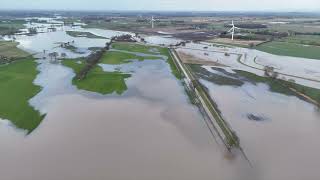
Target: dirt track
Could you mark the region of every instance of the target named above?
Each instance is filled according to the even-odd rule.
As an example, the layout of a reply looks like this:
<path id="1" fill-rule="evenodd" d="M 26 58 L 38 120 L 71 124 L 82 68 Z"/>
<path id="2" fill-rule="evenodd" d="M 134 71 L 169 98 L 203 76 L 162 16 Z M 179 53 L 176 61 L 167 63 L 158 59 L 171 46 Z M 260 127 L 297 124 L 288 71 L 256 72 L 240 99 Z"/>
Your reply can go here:
<path id="1" fill-rule="evenodd" d="M 211 61 L 206 60 L 201 58 L 196 57 L 190 54 L 185 53 L 177 51 L 178 54 L 181 59 L 182 62 L 186 64 L 197 64 L 211 66 L 219 66 L 226 67 L 226 65 L 221 64 L 217 62 Z"/>

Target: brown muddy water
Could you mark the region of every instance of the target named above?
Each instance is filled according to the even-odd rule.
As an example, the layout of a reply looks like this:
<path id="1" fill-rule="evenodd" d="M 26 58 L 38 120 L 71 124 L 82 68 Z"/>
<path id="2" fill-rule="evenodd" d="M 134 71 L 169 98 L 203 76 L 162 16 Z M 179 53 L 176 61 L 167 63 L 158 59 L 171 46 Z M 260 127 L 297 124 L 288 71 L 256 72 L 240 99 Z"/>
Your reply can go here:
<path id="1" fill-rule="evenodd" d="M 123 68 L 133 73 L 127 81 L 128 90 L 121 96 L 113 94 L 103 96 L 96 93 L 79 90 L 70 84 L 74 74 L 70 69 L 58 64 L 52 64 L 44 60 L 39 60 L 39 74 L 34 83 L 43 87 L 42 91 L 30 100 L 30 104 L 47 115 L 41 124 L 31 135 L 25 136 L 25 133 L 12 127 L 6 123 L 0 123 L 0 180 L 7 180 L 122 180 L 235 180 L 319 180 L 320 152 L 320 116 L 313 106 L 296 98 L 269 92 L 265 86 L 246 85 L 240 88 L 221 86 L 203 82 L 209 89 L 225 117 L 240 138 L 241 145 L 252 164 L 252 168 L 241 155 L 230 156 L 221 145 L 214 140 L 204 122 L 197 108 L 189 103 L 183 87 L 170 72 L 169 66 L 163 61 L 148 61 L 132 63 L 132 68 L 125 64 Z M 41 52 L 45 49 L 52 50 L 57 40 L 74 39 L 66 36 L 65 32 L 57 32 L 46 35 L 42 34 L 32 37 L 17 37 L 20 47 L 33 52 Z M 98 41 L 89 41 L 84 38 L 76 38 L 76 42 L 82 49 L 96 45 L 101 46 L 106 42 Z M 255 121 L 248 119 L 248 115 L 263 117 L 263 121 Z M 98 35 L 111 33 L 98 30 Z M 68 52 L 71 58 L 79 55 Z M 53 51 L 66 52 L 58 48 Z"/>
<path id="2" fill-rule="evenodd" d="M 320 143 L 319 139 L 320 135 L 320 110 L 313 105 L 292 96 L 290 97 L 281 94 L 270 92 L 268 86 L 264 84 L 260 84 L 254 85 L 250 83 L 245 83 L 242 87 L 237 87 L 217 85 L 211 82 L 200 80 L 208 88 L 211 96 L 217 103 L 225 118 L 236 132 L 240 139 L 241 145 L 251 162 L 256 173 L 258 174 L 257 179 L 268 180 L 299 180 L 303 179 L 314 180 L 318 180 L 320 177 L 319 166 L 320 168 Z"/>
<path id="3" fill-rule="evenodd" d="M 227 156 L 224 148 L 215 143 L 196 107 L 189 104 L 182 85 L 174 77 L 170 72 L 169 66 L 163 61 L 144 61 L 138 66 L 132 76 L 127 82 L 128 90 L 123 96 L 111 95 L 104 96 L 69 88 L 65 93 L 61 93 L 61 88 L 49 84 L 57 84 L 60 76 L 71 83 L 68 73 L 53 73 L 43 66 L 39 77 L 44 78 L 36 81 L 41 85 L 47 77 L 44 93 L 48 93 L 49 98 L 44 102 L 38 104 L 45 105 L 46 117 L 40 125 L 31 135 L 27 136 L 22 132 L 11 127 L 5 126 L 0 126 L 0 166 L 1 180 L 54 180 L 58 179 L 77 180 L 91 180 L 114 179 L 129 180 L 133 179 L 146 180 L 209 179 L 233 180 L 237 179 L 244 180 L 257 179 L 254 171 L 241 156 L 231 158 Z M 49 64 L 52 68 L 61 69 L 60 65 Z M 54 93 L 56 88 L 59 93 Z"/>

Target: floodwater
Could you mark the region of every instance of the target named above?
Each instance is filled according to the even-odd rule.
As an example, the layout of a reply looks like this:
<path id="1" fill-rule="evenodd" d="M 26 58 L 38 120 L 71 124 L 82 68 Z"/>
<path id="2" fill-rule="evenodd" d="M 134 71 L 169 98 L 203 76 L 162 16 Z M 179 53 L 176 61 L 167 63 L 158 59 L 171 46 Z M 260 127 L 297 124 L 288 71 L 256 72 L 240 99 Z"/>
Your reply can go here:
<path id="1" fill-rule="evenodd" d="M 311 180 L 318 180 L 320 176 L 319 170 L 320 164 L 319 150 L 320 152 L 320 142 L 318 138 L 320 135 L 320 110 L 313 105 L 292 96 L 290 97 L 281 94 L 270 92 L 268 86 L 264 84 L 254 85 L 250 83 L 246 83 L 242 86 L 237 88 L 230 86 L 220 86 L 204 80 L 200 81 L 209 89 L 210 95 L 216 102 L 223 115 L 237 133 L 240 139 L 240 143 L 246 154 L 254 167 L 255 172 L 259 174 L 258 179 L 264 180 L 268 180 L 272 179 L 277 180 L 285 179 L 296 180 L 306 179 Z M 249 114 L 259 118 L 259 120 L 249 119 Z"/>
<path id="2" fill-rule="evenodd" d="M 38 128 L 31 134 L 26 136 L 24 131 L 16 129 L 5 121 L 0 120 L 0 172 L 2 180 L 55 180 L 59 179 L 74 180 L 95 180 L 110 179 L 129 180 L 133 179 L 146 180 L 176 180 L 180 179 L 191 180 L 197 179 L 206 180 L 268 180 L 299 179 L 317 180 L 320 175 L 317 171 L 320 164 L 318 158 L 320 125 L 319 116 L 312 106 L 295 98 L 271 93 L 263 86 L 249 86 L 244 90 L 208 84 L 224 115 L 239 136 L 246 154 L 252 163 L 252 168 L 242 155 L 232 156 L 212 137 L 197 108 L 189 103 L 182 84 L 171 74 L 169 66 L 164 60 L 135 61 L 129 64 L 117 65 L 122 71 L 132 72 L 132 76 L 125 81 L 129 89 L 121 96 L 115 94 L 103 95 L 76 89 L 71 82 L 75 74 L 69 68 L 40 59 L 38 67 L 40 72 L 34 82 L 43 87 L 42 91 L 29 101 L 31 105 L 47 115 Z M 77 46 L 83 48 L 102 46 L 108 40 L 81 38 L 74 38 L 66 35 L 64 31 L 67 27 L 60 31 L 44 33 L 33 36 L 16 36 L 21 48 L 38 53 L 36 57 L 43 57 L 42 50 L 68 52 L 70 57 L 80 57 L 83 55 L 54 47 L 56 42 L 74 40 Z M 246 119 L 246 112 L 266 116 L 266 121 L 257 122 Z M 106 37 L 120 32 L 84 29 L 82 30 Z M 153 43 L 161 43 L 162 38 L 151 37 Z M 100 65 L 106 70 L 115 69 L 115 67 Z"/>
<path id="3" fill-rule="evenodd" d="M 128 68 L 129 64 L 122 65 L 121 70 L 132 72 L 132 77 L 125 81 L 129 89 L 121 96 L 114 94 L 104 96 L 96 93 L 79 90 L 71 84 L 74 73 L 68 68 L 56 63 L 51 63 L 47 60 L 40 59 L 38 68 L 40 72 L 34 82 L 43 87 L 42 91 L 30 100 L 30 104 L 47 115 L 41 124 L 32 134 L 25 136 L 25 132 L 14 128 L 4 121 L 0 126 L 0 165 L 1 179 L 10 180 L 47 180 L 66 179 L 70 180 L 133 179 L 147 180 L 152 179 L 209 179 L 216 177 L 220 179 L 232 180 L 237 178 L 244 179 L 251 179 L 252 173 L 250 166 L 241 156 L 230 158 L 224 147 L 216 143 L 206 127 L 201 115 L 196 108 L 189 103 L 182 84 L 171 74 L 169 66 L 164 60 L 154 60 L 131 63 L 132 67 Z M 75 40 L 76 45 L 84 48 L 94 46 L 104 45 L 102 40 L 90 40 L 86 38 L 75 38 L 67 36 L 64 31 L 42 33 L 35 36 L 17 36 L 20 47 L 31 52 L 36 52 L 38 57 L 44 56 L 43 49 L 56 52 L 59 48 L 54 48 L 55 42 Z M 72 52 L 68 52 L 68 56 L 75 57 L 82 56 Z"/>
<path id="4" fill-rule="evenodd" d="M 203 121 L 196 107 L 189 104 L 183 88 L 170 72 L 169 66 L 163 60 L 151 60 L 142 62 L 137 62 L 132 66 L 137 66 L 133 75 L 127 82 L 128 90 L 123 96 L 111 95 L 104 96 L 93 93 L 80 91 L 64 85 L 57 87 L 59 80 L 63 79 L 71 84 L 68 68 L 62 70 L 59 64 L 53 64 L 56 74 L 50 74 L 49 69 L 43 70 L 35 82 L 41 84 L 45 87 L 39 98 L 40 102 L 46 96 L 51 98 L 41 104 L 46 106 L 47 116 L 36 130 L 29 137 L 19 131 L 7 126 L 0 126 L 0 164 L 1 178 L 11 180 L 47 180 L 66 179 L 70 180 L 131 179 L 147 180 L 152 179 L 191 179 L 210 179 L 214 177 L 228 180 L 239 179 L 248 180 L 254 175 L 246 161 L 240 156 L 230 159 L 222 146 L 216 144 Z M 61 91 L 61 87 L 67 91 L 61 93 L 53 93 Z M 37 96 L 33 99 L 37 101 Z M 47 78 L 47 81 L 41 81 Z"/>
<path id="5" fill-rule="evenodd" d="M 274 55 L 256 50 L 243 48 L 218 47 L 209 43 L 189 43 L 184 47 L 180 47 L 177 51 L 192 55 L 201 59 L 211 61 L 218 62 L 222 64 L 230 67 L 233 69 L 242 70 L 257 74 L 258 75 L 263 75 L 264 71 L 263 70 L 264 66 L 270 66 L 274 67 L 276 71 L 280 73 L 279 78 L 293 79 L 297 83 L 308 86 L 320 89 L 320 60 L 292 57 Z M 229 53 L 229 56 L 225 56 L 225 53 Z M 241 55 L 239 63 L 239 55 Z"/>

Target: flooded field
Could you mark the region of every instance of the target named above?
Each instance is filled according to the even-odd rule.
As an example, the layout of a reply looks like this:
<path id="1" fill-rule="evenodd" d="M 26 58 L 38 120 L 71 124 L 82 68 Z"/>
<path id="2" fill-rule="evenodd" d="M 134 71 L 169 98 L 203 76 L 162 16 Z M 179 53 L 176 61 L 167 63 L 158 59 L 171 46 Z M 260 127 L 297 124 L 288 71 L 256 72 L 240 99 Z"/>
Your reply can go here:
<path id="1" fill-rule="evenodd" d="M 105 71 L 121 71 L 132 75 L 125 80 L 127 90 L 120 95 L 115 93 L 104 95 L 79 89 L 71 83 L 75 75 L 74 71 L 58 62 L 52 63 L 48 59 L 41 59 L 54 51 L 67 54 L 68 58 L 74 58 L 86 56 L 91 52 L 90 47 L 103 47 L 109 39 L 95 39 L 68 36 L 65 31 L 70 30 L 84 31 L 108 38 L 123 32 L 94 29 L 64 27 L 56 32 L 40 33 L 34 36 L 16 35 L 16 41 L 20 43 L 19 47 L 32 53 L 36 53 L 39 74 L 33 83 L 42 87 L 41 92 L 28 101 L 32 106 L 46 116 L 37 129 L 27 136 L 24 131 L 17 129 L 6 121 L 0 121 L 0 166 L 1 180 L 50 180 L 63 179 L 72 180 L 131 179 L 148 180 L 152 179 L 159 180 L 197 179 L 206 180 L 216 179 L 223 180 L 281 180 L 285 179 L 296 180 L 306 179 L 317 180 L 319 176 L 318 168 L 320 164 L 318 156 L 320 145 L 318 138 L 320 134 L 320 114 L 314 106 L 295 97 L 272 92 L 263 84 L 256 85 L 246 82 L 240 87 L 220 85 L 204 80 L 200 80 L 208 89 L 210 94 L 217 103 L 223 115 L 237 133 L 243 148 L 251 163 L 239 154 L 230 155 L 226 149 L 212 137 L 197 107 L 190 103 L 182 83 L 172 74 L 169 64 L 163 59 L 167 58 L 158 54 L 159 59 L 153 60 L 135 61 L 125 64 L 116 65 L 98 64 Z M 149 44 L 174 44 L 179 40 L 153 36 L 145 38 Z M 241 68 L 249 68 L 237 62 L 237 55 L 232 54 L 228 57 L 220 53 L 218 59 Z M 59 42 L 71 42 L 84 53 L 73 52 L 59 46 Z M 191 49 L 183 49 L 189 53 L 201 53 Z M 132 53 L 141 56 L 149 56 L 143 53 Z"/>
<path id="2" fill-rule="evenodd" d="M 264 71 L 263 70 L 264 66 L 271 66 L 275 68 L 275 71 L 279 72 L 280 78 L 291 79 L 300 84 L 316 88 L 320 88 L 320 71 L 318 67 L 320 67 L 320 61 L 313 59 L 300 58 L 281 56 L 274 55 L 267 53 L 255 50 L 243 48 L 239 48 L 220 45 L 209 43 L 191 43 L 183 47 L 178 48 L 177 51 L 191 55 L 198 59 L 205 61 L 212 61 L 229 67 L 234 69 L 247 71 L 259 75 L 263 75 Z"/>
<path id="3" fill-rule="evenodd" d="M 2 178 L 7 179 L 22 179 L 26 180 L 45 179 L 101 179 L 105 178 L 120 179 L 132 179 L 133 176 L 139 179 L 210 179 L 214 176 L 223 179 L 234 179 L 239 176 L 248 179 L 251 171 L 246 161 L 238 157 L 230 160 L 225 157 L 225 149 L 214 142 L 196 107 L 190 105 L 181 85 L 170 72 L 168 65 L 163 61 L 153 61 L 142 62 L 137 64 L 133 76 L 127 82 L 128 90 L 123 96 L 113 95 L 104 96 L 94 93 L 80 91 L 70 86 L 72 74 L 67 68 L 57 64 L 52 64 L 44 69 L 40 66 L 41 72 L 36 82 L 44 87 L 43 91 L 31 101 L 43 111 L 47 112 L 47 116 L 36 130 L 29 137 L 11 127 L 1 126 L 1 156 Z M 63 84 L 61 80 L 70 84 Z"/>
<path id="4" fill-rule="evenodd" d="M 210 94 L 222 111 L 223 115 L 237 133 L 241 141 L 241 144 L 252 163 L 256 171 L 261 175 L 259 179 L 267 180 L 268 179 L 289 179 L 293 180 L 306 179 L 316 180 L 319 176 L 318 169 L 320 162 L 318 155 L 320 148 L 320 143 L 317 138 L 320 134 L 320 111 L 313 105 L 292 96 L 289 97 L 281 94 L 270 92 L 268 86 L 264 84 L 255 85 L 250 83 L 246 83 L 242 86 L 237 88 L 230 86 L 225 86 L 217 85 L 211 82 L 200 80 L 209 90 Z"/>

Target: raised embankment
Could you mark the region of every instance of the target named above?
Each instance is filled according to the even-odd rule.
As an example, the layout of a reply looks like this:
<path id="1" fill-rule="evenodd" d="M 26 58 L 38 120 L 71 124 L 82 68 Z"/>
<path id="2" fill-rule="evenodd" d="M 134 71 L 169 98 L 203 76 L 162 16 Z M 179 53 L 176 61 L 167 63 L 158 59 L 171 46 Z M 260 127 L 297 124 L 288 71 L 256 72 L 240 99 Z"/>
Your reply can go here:
<path id="1" fill-rule="evenodd" d="M 221 115 L 219 110 L 218 110 L 217 106 L 204 88 L 200 83 L 195 77 L 192 72 L 187 65 L 183 64 L 179 56 L 174 49 L 170 49 L 170 52 L 177 67 L 185 77 L 184 79 L 186 88 L 193 97 L 196 98 L 196 103 L 203 111 L 208 118 L 210 123 L 209 124 L 210 131 L 214 130 L 219 137 L 229 150 L 235 147 L 240 147 L 239 139 L 235 133 Z"/>

